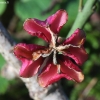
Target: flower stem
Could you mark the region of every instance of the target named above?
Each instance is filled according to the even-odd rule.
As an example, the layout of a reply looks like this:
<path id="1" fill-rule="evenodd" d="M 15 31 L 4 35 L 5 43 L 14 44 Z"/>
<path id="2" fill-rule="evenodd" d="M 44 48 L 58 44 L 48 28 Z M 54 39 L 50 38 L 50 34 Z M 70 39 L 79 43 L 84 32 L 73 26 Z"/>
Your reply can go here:
<path id="1" fill-rule="evenodd" d="M 80 12 L 79 12 L 73 25 L 67 36 L 68 37 L 78 28 L 82 28 L 83 26 L 86 22 L 89 17 L 93 12 L 93 8 L 94 4 L 98 1 L 96 0 L 87 0 L 87 1 L 82 11 Z"/>
<path id="2" fill-rule="evenodd" d="M 83 0 L 79 0 L 79 12 L 83 11 L 82 10 L 83 4 Z"/>

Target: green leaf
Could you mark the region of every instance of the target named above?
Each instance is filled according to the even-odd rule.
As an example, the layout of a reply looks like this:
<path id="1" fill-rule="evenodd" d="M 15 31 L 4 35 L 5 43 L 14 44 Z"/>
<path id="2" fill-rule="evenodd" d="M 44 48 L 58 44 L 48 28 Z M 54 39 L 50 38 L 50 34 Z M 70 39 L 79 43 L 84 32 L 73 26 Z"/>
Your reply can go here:
<path id="1" fill-rule="evenodd" d="M 84 27 L 85 30 L 87 31 L 91 31 L 92 29 L 92 25 L 90 23 L 86 23 Z"/>
<path id="2" fill-rule="evenodd" d="M 92 34 L 87 34 L 87 41 L 91 43 L 91 44 L 94 49 L 98 49 L 99 47 L 99 43 L 96 37 Z"/>
<path id="3" fill-rule="evenodd" d="M 17 2 L 16 0 L 15 7 L 15 13 L 23 20 L 25 20 L 27 18 L 35 18 L 43 20 L 47 18 L 48 14 L 42 14 L 42 12 L 46 10 L 50 5 L 51 4 L 51 0 L 18 0 Z"/>
<path id="4" fill-rule="evenodd" d="M 93 61 L 89 60 L 88 59 L 85 63 L 83 68 L 85 68 L 83 70 L 85 75 L 88 74 L 93 66 L 91 65 L 93 65 Z"/>
<path id="5" fill-rule="evenodd" d="M 8 80 L 0 76 L 0 94 L 3 94 L 7 91 L 9 84 Z"/>
<path id="6" fill-rule="evenodd" d="M 67 25 L 65 26 L 69 27 L 69 30 L 72 26 L 72 25 L 74 22 L 78 13 L 78 8 L 79 0 L 71 0 L 73 1 L 69 1 L 65 9 L 66 9 L 66 10 L 68 14 L 68 18 Z M 66 34 L 65 37 L 67 36 Z"/>
<path id="7" fill-rule="evenodd" d="M 7 4 L 6 0 L 0 0 L 0 14 L 1 16 L 4 12 L 6 8 Z"/>
<path id="8" fill-rule="evenodd" d="M 69 21 L 74 21 L 76 18 L 78 12 L 79 0 L 73 0 L 71 3 L 70 1 L 67 7 L 66 8 L 67 13 L 68 12 Z"/>

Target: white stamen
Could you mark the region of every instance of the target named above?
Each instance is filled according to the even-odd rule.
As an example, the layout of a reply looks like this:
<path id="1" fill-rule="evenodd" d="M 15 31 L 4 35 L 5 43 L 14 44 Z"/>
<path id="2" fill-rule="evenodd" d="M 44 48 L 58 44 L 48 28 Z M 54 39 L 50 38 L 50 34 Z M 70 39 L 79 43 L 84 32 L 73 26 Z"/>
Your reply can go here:
<path id="1" fill-rule="evenodd" d="M 56 46 L 56 39 L 57 37 L 53 35 L 55 35 L 48 26 L 47 30 L 50 32 L 51 36 L 51 40 L 52 46 L 54 49 Z"/>
<path id="2" fill-rule="evenodd" d="M 48 54 L 42 54 L 42 57 L 47 57 L 53 52 L 53 48 Z"/>
<path id="3" fill-rule="evenodd" d="M 80 48 L 80 44 L 79 46 L 71 45 L 73 44 L 69 44 L 67 45 L 61 46 L 63 45 L 56 47 L 56 50 L 61 51 L 61 50 L 68 49 L 70 47 Z"/>
<path id="4" fill-rule="evenodd" d="M 77 46 L 70 44 L 67 45 L 68 47 L 73 47 L 80 48 L 80 45 Z M 65 45 L 65 46 L 66 46 L 66 45 Z"/>
<path id="5" fill-rule="evenodd" d="M 60 68 L 61 68 L 60 64 L 58 64 L 57 67 L 57 73 L 60 74 L 61 72 Z"/>
<path id="6" fill-rule="evenodd" d="M 54 50 L 53 55 L 53 64 L 56 65 L 57 65 L 56 53 L 56 50 Z"/>

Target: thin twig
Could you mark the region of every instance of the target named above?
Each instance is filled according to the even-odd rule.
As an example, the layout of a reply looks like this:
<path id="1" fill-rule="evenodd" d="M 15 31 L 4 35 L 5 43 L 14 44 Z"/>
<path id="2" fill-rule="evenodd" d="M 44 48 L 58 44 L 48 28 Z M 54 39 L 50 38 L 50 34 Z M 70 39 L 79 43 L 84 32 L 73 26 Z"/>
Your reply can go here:
<path id="1" fill-rule="evenodd" d="M 73 25 L 67 36 L 68 37 L 72 34 L 73 34 L 74 31 L 78 28 L 82 28 L 86 22 L 87 20 L 93 12 L 93 10 L 94 6 L 93 8 L 94 4 L 98 1 L 96 0 L 87 0 L 87 1 L 84 7 L 81 12 L 79 12 Z"/>
<path id="2" fill-rule="evenodd" d="M 91 90 L 96 84 L 98 80 L 97 78 L 93 78 L 86 87 L 81 94 L 78 99 L 79 100 L 83 100 L 84 97 L 84 100 L 85 100 L 85 99 Z"/>
<path id="3" fill-rule="evenodd" d="M 79 0 L 79 12 L 81 12 L 83 7 L 83 0 Z"/>

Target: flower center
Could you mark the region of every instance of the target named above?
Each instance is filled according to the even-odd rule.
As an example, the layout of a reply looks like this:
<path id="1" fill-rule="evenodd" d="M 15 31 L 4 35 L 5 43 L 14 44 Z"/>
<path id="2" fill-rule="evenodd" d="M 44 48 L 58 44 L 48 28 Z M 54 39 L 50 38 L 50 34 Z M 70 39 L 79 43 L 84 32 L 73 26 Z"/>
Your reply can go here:
<path id="1" fill-rule="evenodd" d="M 43 57 L 47 57 L 51 54 L 53 54 L 53 64 L 56 65 L 57 65 L 58 73 L 60 73 L 60 66 L 58 62 L 57 61 L 57 54 L 63 54 L 64 50 L 68 49 L 70 47 L 80 48 L 81 45 L 76 46 L 71 44 L 63 45 L 57 45 L 58 41 L 57 43 L 59 36 L 58 38 L 57 34 L 53 33 L 49 27 L 47 27 L 47 30 L 50 32 L 51 36 L 51 41 L 49 45 L 50 46 L 46 48 L 41 50 L 36 50 L 38 51 L 33 52 L 32 57 L 33 55 L 33 60 L 37 60 L 38 58 L 42 56 Z"/>
<path id="2" fill-rule="evenodd" d="M 60 45 L 56 46 L 58 45 L 56 44 L 58 40 L 58 38 L 57 34 L 53 33 L 49 27 L 46 29 L 50 32 L 51 36 L 51 42 L 49 46 L 51 49 L 52 47 L 53 55 L 53 63 L 54 65 L 58 65 L 57 58 L 56 56 L 58 52 L 58 54 L 63 54 L 64 50 L 69 48 L 70 47 L 75 47 L 80 48 L 81 45 L 77 46 L 70 44 L 64 45 Z"/>

